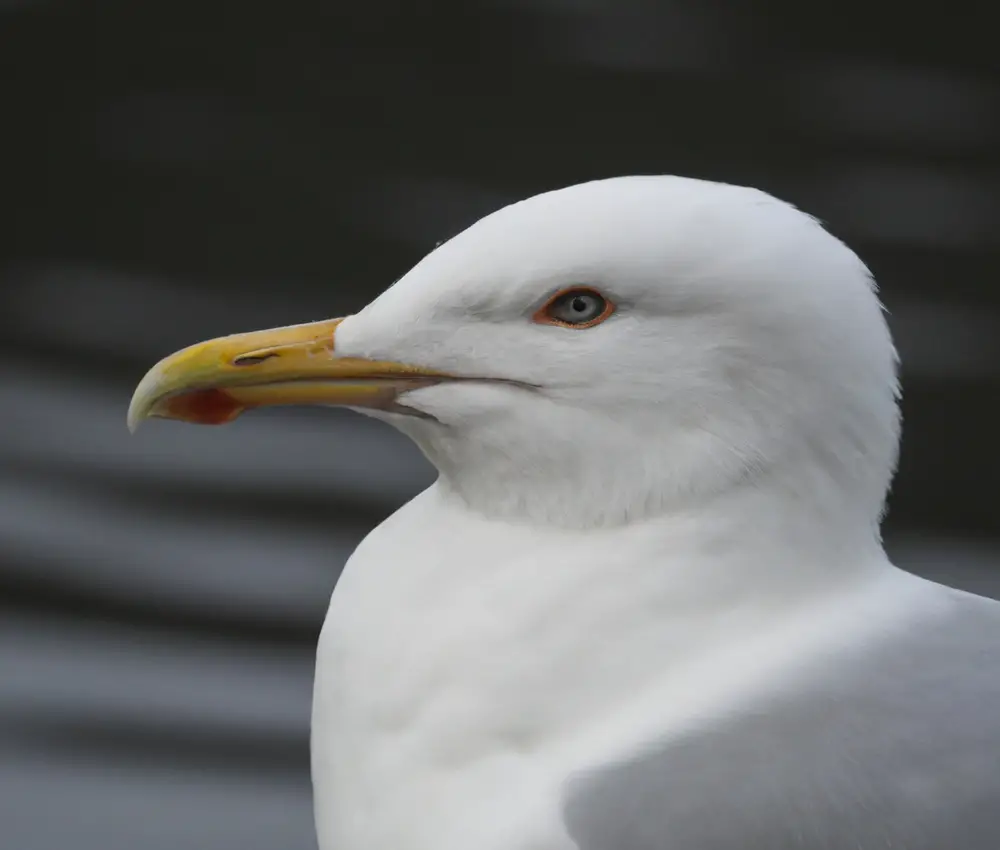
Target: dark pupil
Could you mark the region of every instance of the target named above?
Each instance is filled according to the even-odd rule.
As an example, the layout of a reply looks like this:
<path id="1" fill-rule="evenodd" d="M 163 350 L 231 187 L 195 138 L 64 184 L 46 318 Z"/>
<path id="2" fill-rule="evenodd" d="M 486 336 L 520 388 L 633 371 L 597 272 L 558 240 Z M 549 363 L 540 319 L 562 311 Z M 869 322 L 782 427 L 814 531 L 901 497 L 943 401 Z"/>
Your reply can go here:
<path id="1" fill-rule="evenodd" d="M 587 300 L 581 296 L 576 296 L 571 303 L 571 306 L 573 310 L 579 313 L 586 312 L 589 306 Z"/>

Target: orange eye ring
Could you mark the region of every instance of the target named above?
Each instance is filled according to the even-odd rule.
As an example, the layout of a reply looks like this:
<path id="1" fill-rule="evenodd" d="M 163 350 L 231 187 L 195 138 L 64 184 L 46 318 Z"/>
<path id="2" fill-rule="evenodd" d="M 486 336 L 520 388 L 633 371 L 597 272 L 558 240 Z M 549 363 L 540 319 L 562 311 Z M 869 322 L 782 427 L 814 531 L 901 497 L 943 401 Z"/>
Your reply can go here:
<path id="1" fill-rule="evenodd" d="M 603 322 L 615 312 L 616 305 L 594 288 L 575 286 L 561 290 L 553 295 L 531 318 L 537 323 L 578 330 L 590 328 Z M 575 320 L 573 316 L 578 316 L 580 320 Z"/>

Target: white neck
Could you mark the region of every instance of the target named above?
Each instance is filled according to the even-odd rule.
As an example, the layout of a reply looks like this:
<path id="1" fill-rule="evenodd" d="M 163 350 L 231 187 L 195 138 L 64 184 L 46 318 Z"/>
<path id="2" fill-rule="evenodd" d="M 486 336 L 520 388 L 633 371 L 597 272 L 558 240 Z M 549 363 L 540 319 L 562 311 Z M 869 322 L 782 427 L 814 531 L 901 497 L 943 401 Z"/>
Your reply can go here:
<path id="1" fill-rule="evenodd" d="M 314 709 L 314 768 L 320 829 L 331 847 L 494 847 L 496 788 L 524 789 L 524 811 L 558 791 L 558 780 L 590 753 L 629 745 L 629 731 L 654 722 L 661 733 L 715 707 L 721 691 L 744 687 L 835 635 L 858 635 L 860 628 L 821 625 L 892 571 L 873 536 L 821 536 L 819 517 L 769 491 L 750 487 L 734 490 L 694 513 L 676 513 L 622 527 L 583 530 L 546 528 L 484 517 L 440 482 L 397 512 L 362 542 L 338 583 L 320 642 Z M 409 837 L 412 808 L 447 805 L 469 812 L 468 833 Z M 378 800 L 378 825 L 351 824 L 352 814 L 366 799 Z M 540 773 L 508 755 L 521 748 L 533 750 Z M 738 683 L 721 657 L 739 651 Z M 642 713 L 627 723 L 618 721 L 622 711 Z M 416 742 L 401 752 L 398 741 Z"/>

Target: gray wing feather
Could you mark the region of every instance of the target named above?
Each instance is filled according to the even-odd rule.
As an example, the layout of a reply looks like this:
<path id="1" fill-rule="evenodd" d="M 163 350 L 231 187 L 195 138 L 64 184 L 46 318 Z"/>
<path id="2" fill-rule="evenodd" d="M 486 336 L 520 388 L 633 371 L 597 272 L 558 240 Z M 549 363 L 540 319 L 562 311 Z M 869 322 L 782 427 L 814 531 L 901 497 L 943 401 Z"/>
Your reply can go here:
<path id="1" fill-rule="evenodd" d="M 805 689 L 774 695 L 621 764 L 576 777 L 567 785 L 564 812 L 567 829 L 581 850 L 1000 850 L 1000 603 L 943 589 L 952 599 L 949 608 L 916 628 L 864 651 L 835 658 L 811 675 Z"/>

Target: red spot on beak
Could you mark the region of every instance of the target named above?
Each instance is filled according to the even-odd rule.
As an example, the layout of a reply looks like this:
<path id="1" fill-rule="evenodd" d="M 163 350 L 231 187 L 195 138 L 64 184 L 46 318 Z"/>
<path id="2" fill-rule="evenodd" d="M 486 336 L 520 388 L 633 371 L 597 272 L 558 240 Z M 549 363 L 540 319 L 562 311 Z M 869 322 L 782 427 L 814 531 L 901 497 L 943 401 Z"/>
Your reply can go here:
<path id="1" fill-rule="evenodd" d="M 245 410 L 245 405 L 239 403 L 224 391 L 217 389 L 203 389 L 175 396 L 165 401 L 165 408 L 171 417 L 198 424 L 218 425 L 232 421 Z"/>

